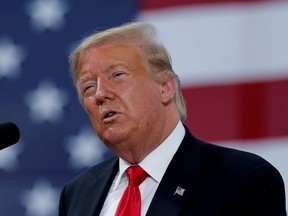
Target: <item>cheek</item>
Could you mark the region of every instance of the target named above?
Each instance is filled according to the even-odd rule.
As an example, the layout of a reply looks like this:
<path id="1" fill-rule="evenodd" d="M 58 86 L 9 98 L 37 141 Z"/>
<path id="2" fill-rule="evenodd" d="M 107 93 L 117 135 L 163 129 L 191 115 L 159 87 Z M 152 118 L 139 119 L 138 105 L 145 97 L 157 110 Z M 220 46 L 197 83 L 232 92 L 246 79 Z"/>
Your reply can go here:
<path id="1" fill-rule="evenodd" d="M 94 121 L 99 117 L 98 113 L 99 113 L 98 109 L 94 102 L 90 99 L 85 99 L 83 102 L 83 106 L 88 115 L 90 119 Z"/>
<path id="2" fill-rule="evenodd" d="M 91 108 L 91 103 L 88 102 L 90 101 L 84 100 L 83 102 L 83 106 L 85 110 L 88 114 L 89 116 L 91 114 L 92 106 Z"/>
<path id="3" fill-rule="evenodd" d="M 158 112 L 158 110 L 161 106 L 161 98 L 160 91 L 153 86 L 151 87 L 152 86 L 143 88 L 137 89 L 133 89 L 131 94 L 128 94 L 124 96 L 124 101 L 129 102 L 129 106 L 131 110 L 132 107 L 134 113 L 136 113 L 136 115 L 149 115 L 153 114 L 150 112 Z"/>

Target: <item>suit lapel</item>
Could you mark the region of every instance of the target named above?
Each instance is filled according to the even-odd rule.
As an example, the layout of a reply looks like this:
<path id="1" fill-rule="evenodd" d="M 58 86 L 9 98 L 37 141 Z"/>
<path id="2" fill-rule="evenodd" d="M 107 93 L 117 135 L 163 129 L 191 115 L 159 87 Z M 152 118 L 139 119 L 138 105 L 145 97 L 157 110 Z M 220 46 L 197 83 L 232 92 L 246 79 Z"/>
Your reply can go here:
<path id="1" fill-rule="evenodd" d="M 107 166 L 103 166 L 102 170 L 98 170 L 97 172 L 97 176 L 93 176 L 94 179 L 90 185 L 87 185 L 84 197 L 85 197 L 84 204 L 85 202 L 84 207 L 82 210 L 83 215 L 88 215 L 90 216 L 99 215 L 109 190 L 114 178 L 118 171 L 118 159 L 117 159 L 108 164 Z M 93 202 L 90 201 L 93 200 Z"/>
<path id="2" fill-rule="evenodd" d="M 197 175 L 201 168 L 200 163 L 200 156 L 197 142 L 195 138 L 191 135 L 186 127 L 186 133 L 184 138 L 180 146 L 169 165 L 164 175 L 154 196 L 150 206 L 147 213 L 147 216 L 162 215 L 168 216 L 171 215 L 178 215 L 185 202 L 191 195 L 199 183 Z M 176 191 L 178 187 L 178 194 Z"/>

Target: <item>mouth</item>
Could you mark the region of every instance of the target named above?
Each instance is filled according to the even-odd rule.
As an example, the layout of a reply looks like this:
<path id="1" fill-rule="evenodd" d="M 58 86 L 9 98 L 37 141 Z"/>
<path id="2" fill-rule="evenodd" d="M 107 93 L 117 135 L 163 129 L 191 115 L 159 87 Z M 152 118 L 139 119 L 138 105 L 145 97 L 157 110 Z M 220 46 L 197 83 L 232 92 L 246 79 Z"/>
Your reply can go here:
<path id="1" fill-rule="evenodd" d="M 113 117 L 117 115 L 118 113 L 115 111 L 105 111 L 104 113 L 103 111 L 102 117 L 102 121 L 105 121 L 106 122 L 113 119 Z"/>
<path id="2" fill-rule="evenodd" d="M 104 119 L 107 118 L 111 117 L 117 113 L 112 111 L 104 115 Z"/>

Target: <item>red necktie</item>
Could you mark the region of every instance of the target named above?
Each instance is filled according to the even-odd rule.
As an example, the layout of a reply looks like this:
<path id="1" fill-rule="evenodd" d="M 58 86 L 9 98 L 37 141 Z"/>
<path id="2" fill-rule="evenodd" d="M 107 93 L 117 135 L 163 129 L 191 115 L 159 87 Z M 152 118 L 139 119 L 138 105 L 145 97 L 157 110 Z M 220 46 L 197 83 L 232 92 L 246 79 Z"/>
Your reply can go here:
<path id="1" fill-rule="evenodd" d="M 140 166 L 136 165 L 137 166 L 131 166 L 127 168 L 126 173 L 129 179 L 129 184 L 125 190 L 119 203 L 116 212 L 115 216 L 140 216 L 141 210 L 141 196 L 139 188 L 139 186 L 145 179 L 148 175 Z"/>

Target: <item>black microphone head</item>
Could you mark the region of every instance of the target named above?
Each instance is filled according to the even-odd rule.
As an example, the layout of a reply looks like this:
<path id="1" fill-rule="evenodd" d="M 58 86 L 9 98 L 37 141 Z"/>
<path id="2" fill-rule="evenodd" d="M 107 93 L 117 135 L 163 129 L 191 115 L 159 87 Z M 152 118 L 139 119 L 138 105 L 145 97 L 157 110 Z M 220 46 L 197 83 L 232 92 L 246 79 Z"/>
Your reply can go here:
<path id="1" fill-rule="evenodd" d="M 0 124 L 0 150 L 10 146 L 18 142 L 20 137 L 20 132 L 18 128 L 15 124 L 11 122 L 6 122 L 8 123 L 4 123 Z"/>

